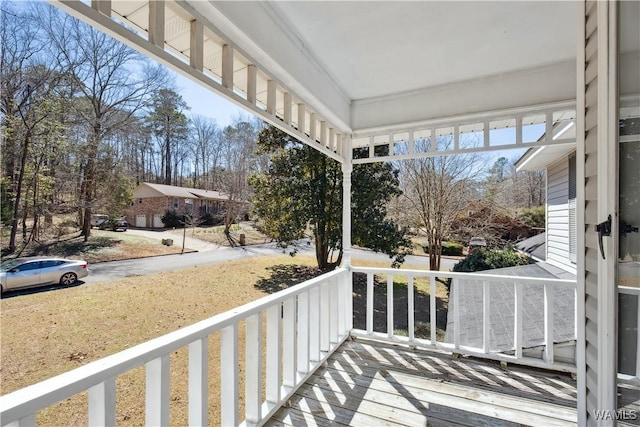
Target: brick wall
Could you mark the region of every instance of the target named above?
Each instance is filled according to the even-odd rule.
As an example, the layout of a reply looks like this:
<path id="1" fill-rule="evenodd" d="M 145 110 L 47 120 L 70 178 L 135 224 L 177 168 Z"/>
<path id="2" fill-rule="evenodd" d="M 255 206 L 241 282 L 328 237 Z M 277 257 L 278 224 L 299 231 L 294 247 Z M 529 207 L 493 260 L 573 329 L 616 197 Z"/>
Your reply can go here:
<path id="1" fill-rule="evenodd" d="M 162 196 L 163 197 L 136 199 L 134 199 L 132 206 L 131 206 L 124 210 L 127 222 L 132 226 L 136 226 L 136 215 L 146 215 L 146 227 L 150 228 L 153 227 L 153 219 L 154 215 L 164 215 L 167 209 L 170 209 L 168 204 L 172 203 L 172 199 Z"/>

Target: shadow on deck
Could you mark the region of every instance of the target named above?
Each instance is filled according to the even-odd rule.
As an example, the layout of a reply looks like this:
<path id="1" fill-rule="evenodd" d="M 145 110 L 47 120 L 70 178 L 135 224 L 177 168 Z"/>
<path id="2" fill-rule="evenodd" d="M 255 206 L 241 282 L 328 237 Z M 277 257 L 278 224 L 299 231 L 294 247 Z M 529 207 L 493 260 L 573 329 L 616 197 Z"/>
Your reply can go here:
<path id="1" fill-rule="evenodd" d="M 389 425 L 423 426 L 454 425 L 493 426 L 541 425 L 576 425 L 576 383 L 569 374 L 511 366 L 502 370 L 499 363 L 468 358 L 457 359 L 448 354 L 436 351 L 425 351 L 364 340 L 346 341 L 291 399 L 288 405 L 276 413 L 266 425 L 366 425 L 370 426 Z"/>

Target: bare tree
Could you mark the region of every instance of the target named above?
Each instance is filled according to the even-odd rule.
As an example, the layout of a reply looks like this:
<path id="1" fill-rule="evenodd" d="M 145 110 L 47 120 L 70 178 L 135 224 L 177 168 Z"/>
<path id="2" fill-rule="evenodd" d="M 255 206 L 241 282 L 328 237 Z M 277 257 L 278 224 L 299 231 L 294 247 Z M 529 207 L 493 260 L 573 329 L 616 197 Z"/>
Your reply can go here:
<path id="1" fill-rule="evenodd" d="M 404 197 L 408 200 L 415 211 L 419 226 L 426 234 L 429 249 L 430 265 L 430 270 L 439 270 L 442 244 L 443 239 L 447 237 L 456 216 L 467 204 L 472 198 L 474 185 L 472 178 L 475 172 L 483 169 L 483 160 L 477 153 L 460 155 L 425 157 L 398 162 L 398 166 L 401 172 L 401 180 L 404 191 Z M 442 138 L 438 140 L 438 146 L 448 147 L 454 143 L 451 139 Z M 429 145 L 427 140 L 416 141 L 416 145 Z"/>
<path id="2" fill-rule="evenodd" d="M 253 173 L 260 172 L 264 155 L 258 155 L 257 146 L 258 135 L 263 125 L 261 121 L 249 119 L 241 115 L 235 119 L 233 125 L 228 126 L 224 129 L 223 136 L 224 143 L 223 147 L 224 169 L 222 189 L 227 195 L 225 222 L 225 233 L 229 236 L 229 231 L 240 209 L 248 201 L 251 191 L 247 182 L 248 176 Z"/>
<path id="3" fill-rule="evenodd" d="M 222 150 L 222 133 L 213 119 L 198 115 L 194 115 L 191 119 L 191 149 L 193 154 L 194 164 L 194 187 L 201 188 L 208 190 L 215 189 L 215 174 L 219 167 Z"/>
<path id="4" fill-rule="evenodd" d="M 152 92 L 165 83 L 166 73 L 161 67 L 149 65 L 138 53 L 103 33 L 47 5 L 39 5 L 40 27 L 47 33 L 53 55 L 57 60 L 58 71 L 71 75 L 76 88 L 87 103 L 75 108 L 75 112 L 82 121 L 87 124 L 86 144 L 81 187 L 82 231 L 86 242 L 91 232 L 91 217 L 97 185 L 97 162 L 101 144 L 112 133 L 126 125 L 142 107 Z"/>
<path id="5" fill-rule="evenodd" d="M 52 142 L 53 135 L 58 135 L 58 127 L 54 119 L 60 110 L 56 89 L 65 78 L 64 74 L 56 73 L 46 65 L 42 53 L 42 41 L 34 23 L 35 18 L 26 9 L 14 10 L 7 4 L 3 4 L 0 13 L 0 102 L 3 160 L 2 165 L 2 177 L 6 179 L 13 194 L 13 205 L 11 217 L 11 231 L 7 250 L 13 253 L 16 249 L 16 239 L 18 227 L 18 220 L 22 215 L 23 241 L 27 238 L 27 218 L 29 201 L 25 196 L 28 188 L 32 194 L 31 202 L 35 216 L 39 205 L 40 188 L 38 179 L 45 163 L 50 145 L 33 145 Z M 38 217 L 34 216 L 33 230 L 37 231 Z M 30 178 L 27 187 L 25 179 Z"/>

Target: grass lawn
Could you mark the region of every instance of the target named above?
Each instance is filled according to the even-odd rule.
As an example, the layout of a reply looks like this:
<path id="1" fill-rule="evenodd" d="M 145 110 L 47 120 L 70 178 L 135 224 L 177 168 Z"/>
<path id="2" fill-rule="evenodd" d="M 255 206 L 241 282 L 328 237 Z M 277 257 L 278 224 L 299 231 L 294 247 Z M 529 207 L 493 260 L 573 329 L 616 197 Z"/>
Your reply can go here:
<path id="1" fill-rule="evenodd" d="M 98 285 L 88 285 L 2 299 L 1 304 L 1 393 L 5 394 L 56 375 L 249 302 L 318 274 L 314 258 L 282 255 L 256 258 L 147 276 L 132 277 Z M 144 425 L 144 368 L 137 368 L 117 379 L 117 421 L 119 425 Z M 187 425 L 187 351 L 183 349 L 171 355 L 171 425 Z M 38 425 L 71 425 L 86 424 L 86 392 L 37 413 Z M 219 373 L 219 338 L 216 334 L 209 339 L 210 375 L 209 399 L 211 423 L 217 424 L 220 418 L 219 405 L 220 391 L 216 384 Z M 385 300 L 386 278 L 376 278 L 376 306 Z M 357 305 L 362 305 L 362 293 L 354 283 L 354 298 Z M 243 329 L 241 324 L 239 353 L 240 361 L 244 360 Z M 395 286 L 398 297 L 406 286 L 399 277 Z M 387 314 L 376 308 L 376 326 Z M 446 293 L 438 287 L 439 304 L 445 303 Z M 424 298 L 425 289 L 416 283 L 418 298 Z M 244 366 L 240 364 L 241 396 L 245 387 L 242 382 Z M 403 315 L 400 302 L 396 311 L 399 324 Z M 378 263 L 367 263 L 371 266 L 383 266 Z M 243 413 L 242 396 L 239 410 Z"/>
<path id="2" fill-rule="evenodd" d="M 19 255 L 22 256 L 58 256 L 73 259 L 82 259 L 91 263 L 101 261 L 111 261 L 179 253 L 182 251 L 180 246 L 168 246 L 162 245 L 156 240 L 134 235 L 126 232 L 118 232 L 93 229 L 87 242 L 84 242 L 84 237 L 79 235 L 79 232 L 62 236 L 59 240 L 55 239 L 40 245 L 32 244 Z"/>
<path id="3" fill-rule="evenodd" d="M 260 231 L 253 222 L 248 221 L 237 224 L 233 224 L 230 229 L 230 235 L 228 239 L 224 232 L 224 226 L 203 226 L 192 228 L 187 228 L 187 235 L 202 240 L 222 246 L 240 246 L 240 235 L 244 233 L 245 239 L 245 245 L 252 245 L 268 243 L 273 239 Z M 182 234 L 181 230 L 176 229 L 172 232 Z"/>

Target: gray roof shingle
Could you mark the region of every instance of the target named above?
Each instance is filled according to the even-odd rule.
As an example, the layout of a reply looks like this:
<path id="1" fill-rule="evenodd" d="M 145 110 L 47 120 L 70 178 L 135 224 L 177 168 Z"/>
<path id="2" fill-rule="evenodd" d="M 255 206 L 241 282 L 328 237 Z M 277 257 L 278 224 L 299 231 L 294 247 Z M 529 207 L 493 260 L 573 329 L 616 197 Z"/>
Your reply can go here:
<path id="1" fill-rule="evenodd" d="M 453 282 L 451 288 L 445 342 L 454 343 L 454 330 L 453 305 L 455 292 L 459 292 L 460 314 L 460 345 L 482 348 L 483 338 L 483 313 L 482 280 L 474 280 L 460 279 Z M 490 281 L 490 351 L 508 351 L 514 349 L 514 327 L 515 291 L 513 281 Z M 535 347 L 544 343 L 544 285 L 540 284 L 523 284 L 523 348 Z M 553 341 L 557 343 L 574 339 L 575 304 L 575 291 L 571 286 L 557 285 L 550 290 L 553 303 Z M 551 266 L 536 264 L 484 271 L 487 274 L 529 277 L 575 279 L 575 277 Z"/>

